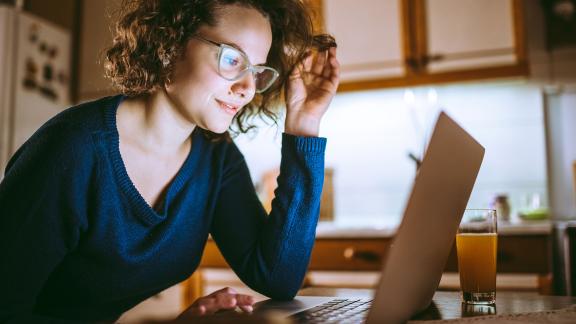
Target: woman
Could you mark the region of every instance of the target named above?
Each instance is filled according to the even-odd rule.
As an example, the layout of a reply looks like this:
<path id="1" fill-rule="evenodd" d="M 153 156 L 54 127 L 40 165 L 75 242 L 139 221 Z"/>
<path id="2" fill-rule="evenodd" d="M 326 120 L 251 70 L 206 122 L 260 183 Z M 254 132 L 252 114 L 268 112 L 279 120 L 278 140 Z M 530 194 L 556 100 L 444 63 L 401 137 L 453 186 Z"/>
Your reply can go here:
<path id="1" fill-rule="evenodd" d="M 123 4 L 126 12 L 118 25 L 114 44 L 107 51 L 106 73 L 123 93 L 70 108 L 43 125 L 12 157 L 0 187 L 0 320 L 58 320 L 111 321 L 141 301 L 189 277 L 197 267 L 207 238 L 210 233 L 230 265 L 247 286 L 274 299 L 291 299 L 303 280 L 313 244 L 323 178 L 325 139 L 317 137 L 320 121 L 337 89 L 339 69 L 334 44 L 323 42 L 319 54 L 311 55 L 312 40 L 310 19 L 299 0 L 141 0 Z M 273 108 L 284 100 L 286 109 L 279 183 L 271 215 L 265 213 L 255 193 L 244 158 L 227 134 L 233 120 L 238 121 L 238 131 L 246 131 L 245 117 L 256 114 L 273 115 Z M 254 299 L 225 289 L 197 300 L 182 316 L 202 315 L 237 306 L 249 312 Z"/>

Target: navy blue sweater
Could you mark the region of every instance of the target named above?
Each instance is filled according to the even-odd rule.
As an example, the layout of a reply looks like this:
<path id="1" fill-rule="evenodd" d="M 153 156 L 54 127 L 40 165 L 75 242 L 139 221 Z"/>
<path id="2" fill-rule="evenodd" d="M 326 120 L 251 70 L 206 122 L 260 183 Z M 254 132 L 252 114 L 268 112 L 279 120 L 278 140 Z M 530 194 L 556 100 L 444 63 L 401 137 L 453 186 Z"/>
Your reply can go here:
<path id="1" fill-rule="evenodd" d="M 256 195 L 244 157 L 232 142 L 214 142 L 207 139 L 199 127 L 193 132 L 191 152 L 168 188 L 160 210 L 152 210 L 129 179 L 119 151 L 119 137 L 116 125 L 116 112 L 122 96 L 101 99 L 68 109 L 46 123 L 11 158 L 0 186 L 0 321 L 68 319 L 78 321 L 94 321 L 113 320 L 143 300 L 187 278 L 198 266 L 207 238 L 210 233 L 230 266 L 249 287 L 272 298 L 289 300 L 296 294 L 304 277 L 315 236 L 323 178 L 325 139 L 299 137 L 283 134 L 280 174 L 271 213 L 267 215 Z"/>

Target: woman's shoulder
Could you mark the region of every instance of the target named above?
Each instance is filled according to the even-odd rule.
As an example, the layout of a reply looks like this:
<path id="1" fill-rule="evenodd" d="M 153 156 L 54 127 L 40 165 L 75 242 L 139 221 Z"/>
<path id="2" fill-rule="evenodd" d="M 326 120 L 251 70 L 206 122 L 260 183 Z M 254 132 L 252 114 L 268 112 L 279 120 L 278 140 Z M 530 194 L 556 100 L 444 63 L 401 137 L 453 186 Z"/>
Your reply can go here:
<path id="1" fill-rule="evenodd" d="M 106 97 L 91 101 L 86 102 L 67 108 L 49 120 L 38 129 L 30 138 L 26 144 L 37 141 L 45 142 L 47 140 L 54 140 L 58 143 L 63 144 L 79 144 L 78 141 L 84 141 L 91 137 L 93 133 L 108 131 L 110 128 L 107 121 L 111 116 L 115 116 L 115 110 L 122 97 L 120 96 L 115 96 L 111 97 Z"/>
<path id="2" fill-rule="evenodd" d="M 105 97 L 95 100 L 84 102 L 66 109 L 61 112 L 48 121 L 42 128 L 50 127 L 55 124 L 60 125 L 65 125 L 70 129 L 82 130 L 86 132 L 89 132 L 105 130 L 108 126 L 108 119 L 115 116 L 115 112 L 123 97 L 124 96 L 118 95 L 117 96 Z"/>
<path id="3" fill-rule="evenodd" d="M 14 154 L 9 165 L 22 158 L 26 160 L 31 158 L 37 161 L 43 160 L 47 163 L 55 159 L 60 161 L 65 160 L 78 162 L 93 155 L 93 133 L 106 131 L 106 110 L 120 98 L 114 97 L 107 97 L 93 101 L 80 104 L 66 109 L 52 118 L 40 127 Z"/>

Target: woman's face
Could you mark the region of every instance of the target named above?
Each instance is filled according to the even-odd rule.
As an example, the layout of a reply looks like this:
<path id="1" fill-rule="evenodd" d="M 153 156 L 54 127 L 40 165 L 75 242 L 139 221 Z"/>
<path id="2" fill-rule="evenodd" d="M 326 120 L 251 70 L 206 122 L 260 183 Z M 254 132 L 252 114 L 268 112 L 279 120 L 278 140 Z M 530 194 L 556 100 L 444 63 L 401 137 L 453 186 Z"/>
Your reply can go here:
<path id="1" fill-rule="evenodd" d="M 218 46 L 209 43 L 193 37 L 189 41 L 186 48 L 184 57 L 175 64 L 171 81 L 166 87 L 169 98 L 175 109 L 188 121 L 202 128 L 217 133 L 223 133 L 228 129 L 235 114 L 253 99 L 255 92 L 255 86 L 252 73 L 247 73 L 237 81 L 229 81 L 220 76 L 218 72 Z M 199 29 L 197 35 L 213 42 L 229 45 L 243 51 L 253 65 L 264 64 L 271 46 L 272 38 L 271 28 L 269 22 L 261 13 L 254 9 L 235 5 L 229 5 L 220 10 L 216 26 L 204 26 Z"/>

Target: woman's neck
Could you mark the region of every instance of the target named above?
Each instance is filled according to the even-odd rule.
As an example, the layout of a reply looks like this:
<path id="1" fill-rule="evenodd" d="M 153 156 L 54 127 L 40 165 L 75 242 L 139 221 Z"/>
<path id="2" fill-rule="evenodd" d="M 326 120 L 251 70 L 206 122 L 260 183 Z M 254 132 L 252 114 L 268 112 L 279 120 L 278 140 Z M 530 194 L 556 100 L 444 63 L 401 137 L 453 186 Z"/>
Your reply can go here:
<path id="1" fill-rule="evenodd" d="M 147 96 L 138 97 L 124 100 L 119 107 L 117 115 L 117 121 L 120 137 L 130 142 L 139 146 L 147 151 L 168 154 L 181 151 L 183 149 L 189 148 L 190 135 L 196 126 L 187 121 L 180 115 L 163 90 L 159 90 Z"/>

